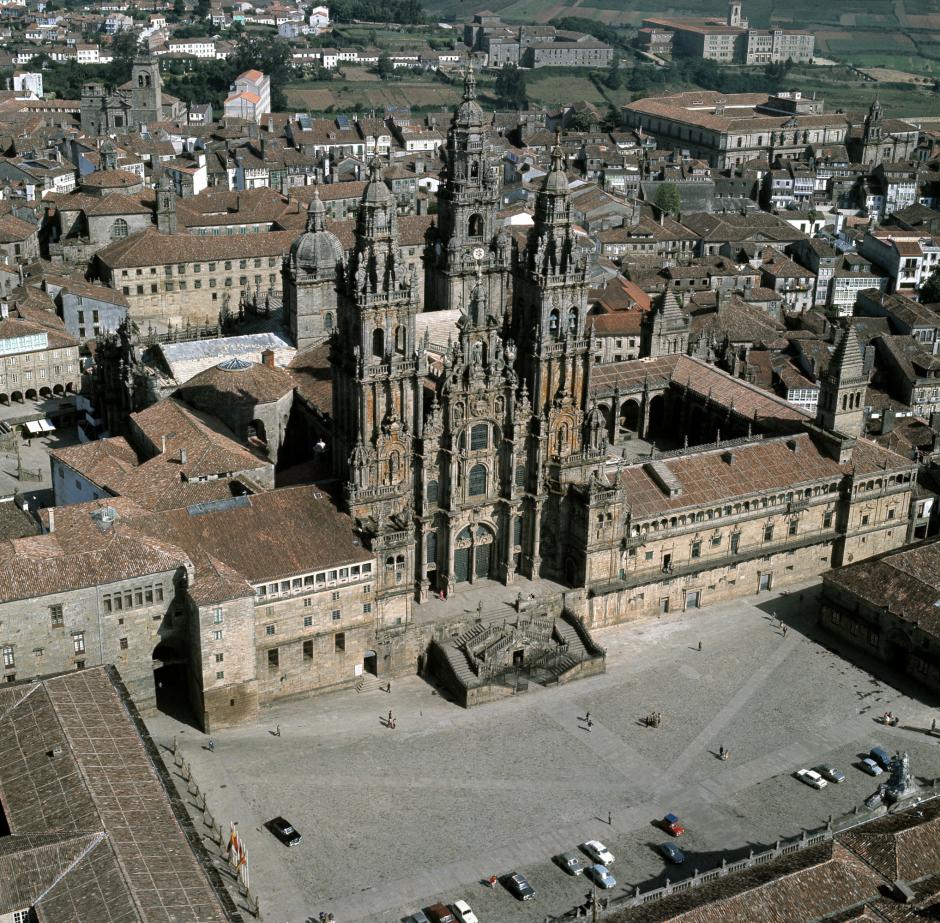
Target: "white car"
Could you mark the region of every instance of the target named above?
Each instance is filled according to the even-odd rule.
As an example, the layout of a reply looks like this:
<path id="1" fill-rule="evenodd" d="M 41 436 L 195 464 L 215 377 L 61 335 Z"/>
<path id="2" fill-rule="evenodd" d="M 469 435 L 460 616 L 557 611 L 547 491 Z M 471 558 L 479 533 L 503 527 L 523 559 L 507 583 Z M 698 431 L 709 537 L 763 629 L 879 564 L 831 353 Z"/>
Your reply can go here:
<path id="1" fill-rule="evenodd" d="M 479 923 L 478 917 L 474 913 L 467 902 L 462 900 L 458 900 L 452 904 L 452 909 L 457 919 L 461 923 Z"/>
<path id="2" fill-rule="evenodd" d="M 614 863 L 614 856 L 601 841 L 591 840 L 582 844 L 581 849 L 596 862 L 606 866 Z"/>
<path id="3" fill-rule="evenodd" d="M 800 769 L 795 774 L 796 778 L 808 785 L 816 789 L 821 789 L 827 786 L 827 781 L 816 771 L 808 769 Z"/>

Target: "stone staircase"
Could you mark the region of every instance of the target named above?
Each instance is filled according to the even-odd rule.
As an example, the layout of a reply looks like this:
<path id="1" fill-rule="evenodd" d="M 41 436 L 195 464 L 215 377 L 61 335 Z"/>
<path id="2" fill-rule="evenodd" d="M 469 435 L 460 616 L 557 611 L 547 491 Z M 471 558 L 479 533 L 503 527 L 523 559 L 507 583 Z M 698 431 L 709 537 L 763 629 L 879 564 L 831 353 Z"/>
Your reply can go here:
<path id="1" fill-rule="evenodd" d="M 355 689 L 357 693 L 376 691 L 384 688 L 387 681 L 376 676 L 370 673 L 363 673 L 357 680 L 355 684 Z"/>

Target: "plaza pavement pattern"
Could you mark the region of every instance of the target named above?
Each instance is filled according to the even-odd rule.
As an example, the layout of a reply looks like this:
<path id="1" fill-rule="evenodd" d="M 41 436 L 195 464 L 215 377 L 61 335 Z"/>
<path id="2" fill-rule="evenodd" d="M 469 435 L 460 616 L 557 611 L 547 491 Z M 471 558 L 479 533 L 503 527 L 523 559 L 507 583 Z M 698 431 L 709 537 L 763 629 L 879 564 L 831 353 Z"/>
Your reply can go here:
<path id="1" fill-rule="evenodd" d="M 216 819 L 237 821 L 249 851 L 252 884 L 266 921 L 306 923 L 331 910 L 339 923 L 391 923 L 437 900 L 467 899 L 484 923 L 539 923 L 584 901 L 589 884 L 554 867 L 551 856 L 598 837 L 614 852 L 615 895 L 676 880 L 814 827 L 861 804 L 878 783 L 853 766 L 874 745 L 909 750 L 916 776 L 940 777 L 940 738 L 928 734 L 936 704 L 894 677 L 836 655 L 815 627 L 817 586 L 800 590 L 632 623 L 595 633 L 608 652 L 607 673 L 548 690 L 532 686 L 526 694 L 466 711 L 445 700 L 418 677 L 394 680 L 389 694 L 373 679 L 360 694 L 351 689 L 267 708 L 258 724 L 219 732 L 209 753 L 204 735 L 161 715 L 148 722 L 156 741 L 168 745 L 175 734 Z M 654 846 L 668 838 L 651 823 L 669 810 L 678 814 L 688 830 L 679 843 L 689 858 L 683 867 L 666 869 Z M 792 778 L 794 770 L 829 761 L 846 772 L 847 782 L 816 792 Z M 537 892 L 534 900 L 520 904 L 501 885 L 491 891 L 482 880 L 517 870 L 525 873 Z M 281 813 L 303 833 L 302 845 L 287 850 L 261 825 Z M 874 720 L 887 709 L 901 717 L 898 728 L 885 728 Z M 661 728 L 646 728 L 641 719 L 654 710 L 663 713 Z M 397 722 L 394 731 L 383 726 L 390 708 Z M 730 761 L 718 760 L 719 745 L 731 751 Z M 770 613 L 780 616 L 789 629 L 785 635 Z"/>

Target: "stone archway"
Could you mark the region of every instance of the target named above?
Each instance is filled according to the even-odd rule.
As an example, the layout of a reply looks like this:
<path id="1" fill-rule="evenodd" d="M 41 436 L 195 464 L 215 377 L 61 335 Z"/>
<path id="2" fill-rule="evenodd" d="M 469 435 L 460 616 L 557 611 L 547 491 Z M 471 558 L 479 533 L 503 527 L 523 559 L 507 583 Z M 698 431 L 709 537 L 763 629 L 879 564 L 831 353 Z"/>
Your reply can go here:
<path id="1" fill-rule="evenodd" d="M 656 395 L 651 400 L 649 404 L 649 410 L 647 430 L 647 437 L 652 438 L 660 434 L 664 429 L 666 413 L 665 398 L 663 395 Z"/>
<path id="2" fill-rule="evenodd" d="M 637 433 L 639 432 L 640 422 L 640 405 L 635 399 L 628 399 L 621 404 L 619 414 L 619 424 L 621 429 Z"/>
<path id="3" fill-rule="evenodd" d="M 454 583 L 474 582 L 481 579 L 491 579 L 497 570 L 497 560 L 495 534 L 491 528 L 482 524 L 467 526 L 459 532 L 455 540 L 454 551 Z"/>

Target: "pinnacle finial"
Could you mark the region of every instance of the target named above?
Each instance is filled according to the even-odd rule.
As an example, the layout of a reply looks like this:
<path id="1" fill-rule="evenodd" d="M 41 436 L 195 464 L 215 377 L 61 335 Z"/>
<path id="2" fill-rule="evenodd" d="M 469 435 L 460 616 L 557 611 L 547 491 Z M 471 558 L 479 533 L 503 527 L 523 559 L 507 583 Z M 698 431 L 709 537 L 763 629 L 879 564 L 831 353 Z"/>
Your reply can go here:
<path id="1" fill-rule="evenodd" d="M 467 67 L 464 77 L 464 100 L 468 101 L 476 99 L 476 78 L 471 61 L 468 60 Z"/>

